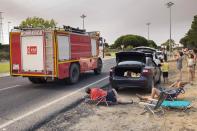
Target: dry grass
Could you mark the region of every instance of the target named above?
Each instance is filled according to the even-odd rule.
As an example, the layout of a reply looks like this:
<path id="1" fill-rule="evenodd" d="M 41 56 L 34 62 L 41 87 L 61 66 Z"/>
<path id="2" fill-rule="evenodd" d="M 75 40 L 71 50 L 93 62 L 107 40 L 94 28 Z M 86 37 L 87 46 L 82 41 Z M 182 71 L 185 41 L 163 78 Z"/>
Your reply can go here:
<path id="1" fill-rule="evenodd" d="M 4 62 L 0 63 L 0 73 L 5 73 L 9 72 L 10 66 L 9 67 L 9 62 Z"/>

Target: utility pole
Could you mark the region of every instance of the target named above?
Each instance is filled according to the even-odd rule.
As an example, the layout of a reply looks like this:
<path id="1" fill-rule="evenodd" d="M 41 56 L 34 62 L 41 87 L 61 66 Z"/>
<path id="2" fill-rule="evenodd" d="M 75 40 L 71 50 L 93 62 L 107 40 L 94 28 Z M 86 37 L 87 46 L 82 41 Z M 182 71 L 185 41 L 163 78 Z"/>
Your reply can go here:
<path id="1" fill-rule="evenodd" d="M 84 20 L 87 16 L 83 14 L 79 17 L 81 17 L 83 21 L 83 29 L 85 29 L 84 24 Z"/>
<path id="2" fill-rule="evenodd" d="M 104 57 L 105 51 L 104 53 L 105 49 L 105 44 L 106 40 L 104 39 L 102 39 L 103 51 L 103 59 Z"/>
<path id="3" fill-rule="evenodd" d="M 3 20 L 2 13 L 4 12 L 0 12 L 0 42 L 2 45 L 4 41 L 3 36 Z"/>
<path id="4" fill-rule="evenodd" d="M 11 22 L 9 20 L 8 23 L 8 35 L 9 37 L 10 27 Z"/>
<path id="5" fill-rule="evenodd" d="M 147 31 L 148 35 L 148 41 L 149 39 L 149 27 L 151 23 L 150 22 L 146 23 L 146 24 L 148 28 L 148 33 Z"/>
<path id="6" fill-rule="evenodd" d="M 174 4 L 173 2 L 169 2 L 165 5 L 168 6 L 166 7 L 170 9 L 170 38 L 169 43 L 170 51 L 172 51 L 172 44 L 171 41 L 172 43 L 172 39 L 171 26 L 172 26 L 171 21 L 172 17 L 171 19 L 171 8 Z"/>
<path id="7" fill-rule="evenodd" d="M 8 22 L 8 43 L 10 43 L 10 26 L 11 22 L 9 20 Z"/>

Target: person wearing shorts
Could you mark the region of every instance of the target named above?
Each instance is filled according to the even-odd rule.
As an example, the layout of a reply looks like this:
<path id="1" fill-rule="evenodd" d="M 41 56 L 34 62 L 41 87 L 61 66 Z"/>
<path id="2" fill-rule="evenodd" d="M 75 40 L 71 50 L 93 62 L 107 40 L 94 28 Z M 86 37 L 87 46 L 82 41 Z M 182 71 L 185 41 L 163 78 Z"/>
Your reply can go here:
<path id="1" fill-rule="evenodd" d="M 194 80 L 195 78 L 195 73 L 197 60 L 197 48 L 195 48 L 194 50 L 193 48 L 194 61 Z"/>
<path id="2" fill-rule="evenodd" d="M 168 83 L 168 77 L 169 65 L 166 59 L 165 61 L 161 63 L 162 67 L 161 65 L 161 69 L 163 76 L 164 83 Z"/>
<path id="3" fill-rule="evenodd" d="M 119 98 L 118 94 L 115 89 L 112 88 L 108 90 L 104 90 L 100 88 L 96 87 L 94 88 L 86 88 L 86 92 L 90 97 L 91 100 L 98 100 L 99 98 L 106 97 L 106 101 L 111 102 L 117 104 L 131 104 L 134 102 L 132 101 L 123 101 Z"/>
<path id="4" fill-rule="evenodd" d="M 142 96 L 138 94 L 135 95 L 141 100 L 147 100 L 147 101 L 152 99 L 156 99 L 154 98 L 159 97 L 160 93 L 163 91 L 168 90 L 166 88 L 162 87 L 158 88 L 154 87 L 153 89 L 152 87 L 152 91 L 150 96 L 146 97 Z M 173 88 L 173 86 L 175 90 L 173 91 L 177 92 L 175 91 L 180 88 L 185 86 L 185 85 L 189 83 L 187 82 L 182 82 L 179 80 L 175 82 L 169 86 L 169 88 Z"/>
<path id="5" fill-rule="evenodd" d="M 183 57 L 183 53 L 179 51 L 176 55 L 176 63 L 177 69 L 179 72 L 179 80 L 182 80 L 182 71 L 183 65 L 182 67 Z"/>
<path id="6" fill-rule="evenodd" d="M 188 77 L 190 84 L 193 84 L 194 79 L 195 75 L 194 77 L 195 72 L 194 65 L 194 55 L 193 54 L 189 54 L 188 57 L 188 63 L 187 61 L 188 70 L 189 74 Z"/>

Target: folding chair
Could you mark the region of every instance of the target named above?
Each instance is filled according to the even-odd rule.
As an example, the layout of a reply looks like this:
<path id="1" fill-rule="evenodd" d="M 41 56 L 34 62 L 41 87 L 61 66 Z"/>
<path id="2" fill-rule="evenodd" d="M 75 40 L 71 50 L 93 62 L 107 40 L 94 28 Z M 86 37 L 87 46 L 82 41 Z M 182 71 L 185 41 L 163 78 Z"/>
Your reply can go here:
<path id="1" fill-rule="evenodd" d="M 180 88 L 167 90 L 163 91 L 167 94 L 167 98 L 165 99 L 173 101 L 177 99 L 178 95 L 186 93 L 185 92 L 185 91 L 183 87 Z"/>
<path id="2" fill-rule="evenodd" d="M 178 101 L 179 100 L 169 101 L 165 100 L 165 102 L 164 100 L 161 106 L 164 107 L 170 108 L 183 109 L 183 111 L 185 111 L 189 108 L 191 107 L 191 102 L 189 101 L 184 100 Z"/>
<path id="3" fill-rule="evenodd" d="M 153 116 L 156 112 L 161 111 L 162 111 L 162 114 L 164 114 L 164 111 L 161 105 L 162 105 L 163 101 L 167 98 L 167 95 L 163 92 L 161 92 L 158 100 L 154 99 L 151 100 L 150 103 L 146 102 L 142 102 L 138 103 L 145 106 L 144 111 L 144 112 L 140 114 L 143 114 L 147 112 L 149 112 L 153 114 Z"/>
<path id="4" fill-rule="evenodd" d="M 143 114 L 147 112 L 148 111 L 152 113 L 154 115 L 156 111 L 157 113 L 158 109 L 161 109 L 162 113 L 164 114 L 163 108 L 162 107 L 174 108 L 179 109 L 184 109 L 184 111 L 188 109 L 190 106 L 191 108 L 191 102 L 183 100 L 179 101 L 174 100 L 172 101 L 165 100 L 168 96 L 169 95 L 164 92 L 161 92 L 161 93 L 158 100 L 153 99 L 152 98 L 151 103 L 141 102 L 138 104 L 143 104 L 145 106 L 144 110 L 146 111 L 141 114 Z"/>
<path id="5" fill-rule="evenodd" d="M 102 96 L 104 97 L 100 97 L 95 100 L 89 99 L 91 98 L 87 98 L 86 97 L 85 102 L 91 104 L 95 104 L 97 106 L 100 104 L 106 104 L 106 106 L 112 105 L 116 103 L 110 102 L 112 101 L 107 101 L 106 98 L 106 96 Z"/>

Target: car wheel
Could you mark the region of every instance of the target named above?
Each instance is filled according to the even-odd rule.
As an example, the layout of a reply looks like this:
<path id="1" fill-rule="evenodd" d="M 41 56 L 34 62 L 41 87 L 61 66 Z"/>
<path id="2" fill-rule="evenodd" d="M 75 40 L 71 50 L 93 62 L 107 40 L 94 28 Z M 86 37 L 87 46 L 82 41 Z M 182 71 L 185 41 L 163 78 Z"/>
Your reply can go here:
<path id="1" fill-rule="evenodd" d="M 71 65 L 69 73 L 69 82 L 70 84 L 74 84 L 78 82 L 80 73 L 79 68 L 79 66 L 75 63 Z"/>
<path id="2" fill-rule="evenodd" d="M 152 91 L 152 89 L 154 85 L 154 79 L 151 79 L 149 83 L 148 88 L 145 90 L 149 93 L 153 92 Z"/>
<path id="3" fill-rule="evenodd" d="M 160 84 L 161 82 L 161 77 L 162 73 L 161 72 L 161 68 L 160 70 L 159 81 L 158 79 L 157 84 Z"/>

